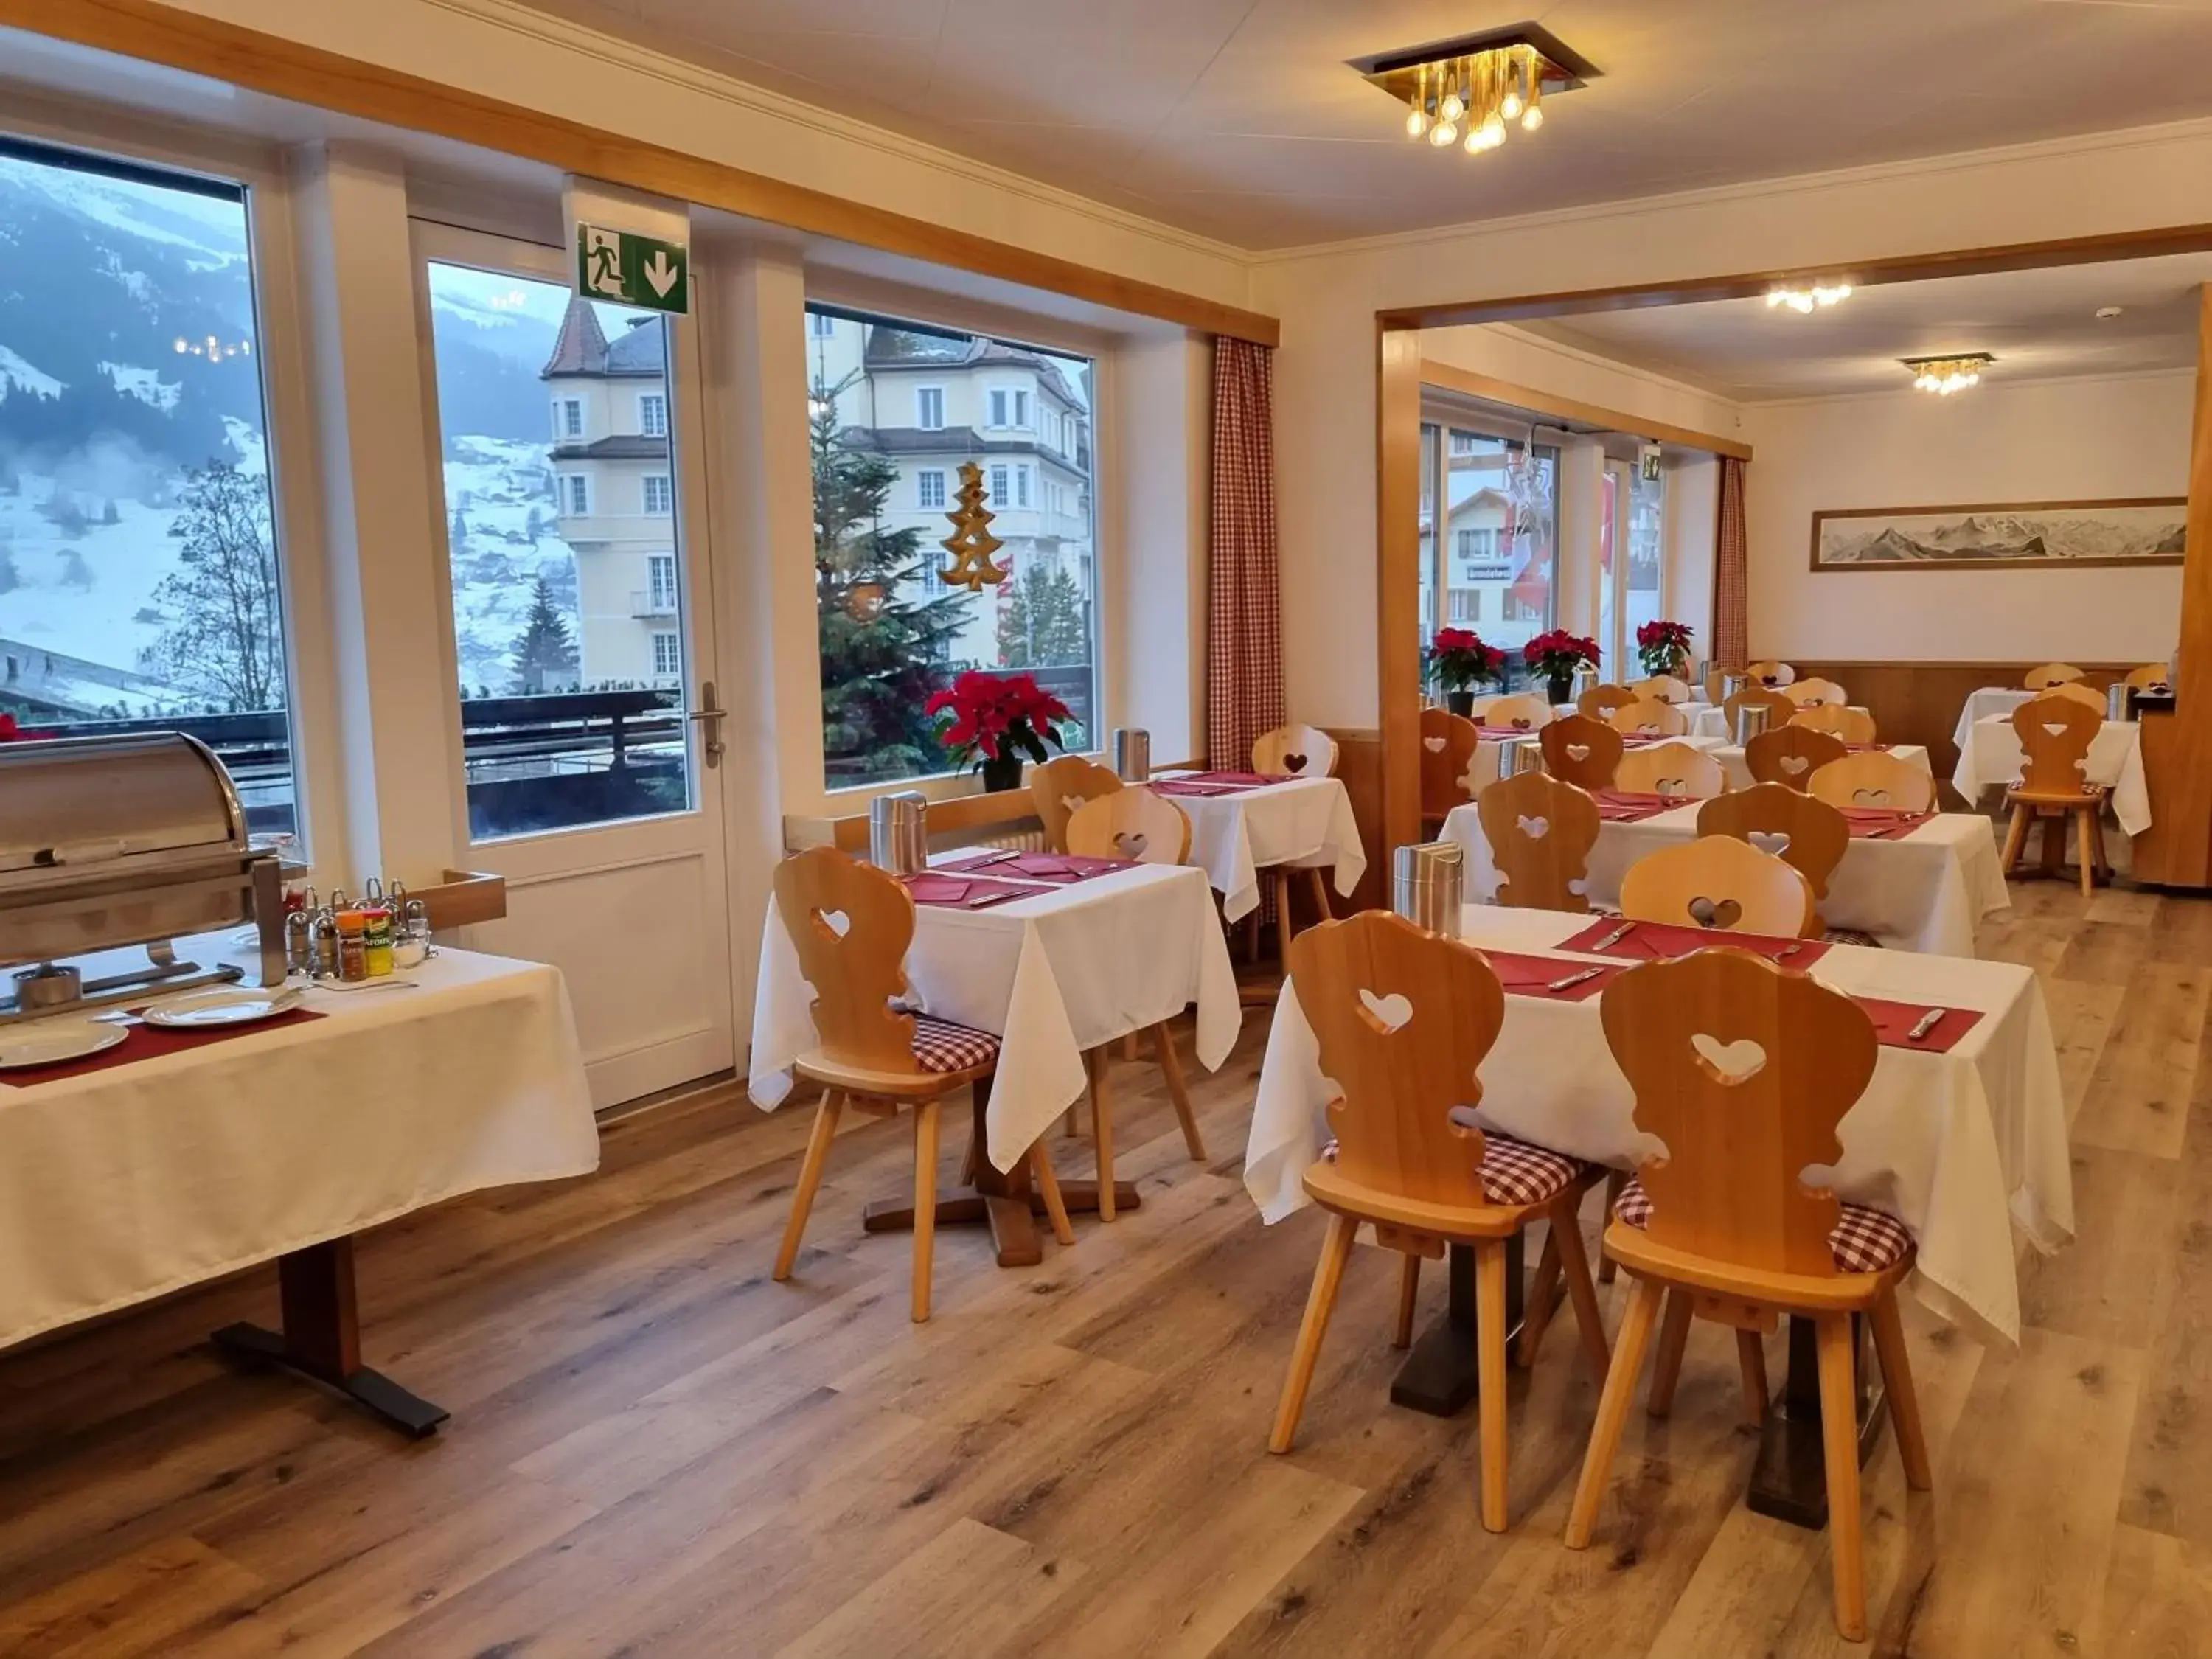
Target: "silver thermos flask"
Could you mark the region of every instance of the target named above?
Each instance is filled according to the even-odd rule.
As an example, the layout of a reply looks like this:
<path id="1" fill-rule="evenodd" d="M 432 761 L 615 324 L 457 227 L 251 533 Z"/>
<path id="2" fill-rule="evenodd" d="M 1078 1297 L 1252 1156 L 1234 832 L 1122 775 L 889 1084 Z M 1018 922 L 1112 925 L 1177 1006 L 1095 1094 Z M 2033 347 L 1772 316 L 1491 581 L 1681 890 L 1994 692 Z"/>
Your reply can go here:
<path id="1" fill-rule="evenodd" d="M 2108 720 L 2123 721 L 2130 718 L 2129 688 L 2124 680 L 2116 680 L 2108 687 L 2106 702 L 2106 717 Z"/>
<path id="2" fill-rule="evenodd" d="M 1150 738 L 1148 731 L 1141 728 L 1115 728 L 1111 734 L 1111 751 L 1115 773 L 1125 782 L 1141 783 L 1148 781 L 1150 774 Z"/>
<path id="3" fill-rule="evenodd" d="M 1747 745 L 1752 738 L 1768 729 L 1771 710 L 1768 706 L 1759 703 L 1748 703 L 1737 707 L 1734 717 L 1734 735 L 1735 744 L 1740 747 Z"/>
<path id="4" fill-rule="evenodd" d="M 1393 910 L 1425 930 L 1454 939 L 1460 936 L 1464 877 L 1464 853 L 1457 842 L 1436 842 L 1401 846 L 1395 851 L 1393 868 Z"/>
<path id="5" fill-rule="evenodd" d="M 924 870 L 927 862 L 927 797 L 919 792 L 903 792 L 877 797 L 870 805 L 870 862 L 896 875 L 911 875 Z"/>

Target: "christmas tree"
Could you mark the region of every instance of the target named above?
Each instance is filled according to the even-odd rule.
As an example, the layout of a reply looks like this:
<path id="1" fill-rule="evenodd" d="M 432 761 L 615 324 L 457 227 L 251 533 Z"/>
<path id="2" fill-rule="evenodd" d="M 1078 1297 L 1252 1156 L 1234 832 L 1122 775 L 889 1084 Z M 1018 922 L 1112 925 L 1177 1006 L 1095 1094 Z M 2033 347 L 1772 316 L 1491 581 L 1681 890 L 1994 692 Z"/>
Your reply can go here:
<path id="1" fill-rule="evenodd" d="M 947 764 L 924 705 L 954 674 L 950 646 L 960 626 L 963 594 L 915 599 L 930 573 L 919 531 L 884 529 L 880 520 L 899 474 L 895 463 L 850 443 L 837 428 L 837 398 L 858 374 L 831 388 L 817 381 L 811 397 L 811 441 L 815 514 L 815 545 L 824 750 L 832 781 L 853 784 L 939 771 Z"/>
<path id="2" fill-rule="evenodd" d="M 514 649 L 512 695 L 538 695 L 574 684 L 578 674 L 578 654 L 565 618 L 560 614 L 545 578 L 540 574 L 535 580 L 531 609 Z"/>
<path id="3" fill-rule="evenodd" d="M 1085 664 L 1090 660 L 1091 640 L 1082 591 L 1060 560 L 1030 559 L 1008 585 L 1009 599 L 999 615 L 997 637 L 1001 667 L 1029 669 Z"/>

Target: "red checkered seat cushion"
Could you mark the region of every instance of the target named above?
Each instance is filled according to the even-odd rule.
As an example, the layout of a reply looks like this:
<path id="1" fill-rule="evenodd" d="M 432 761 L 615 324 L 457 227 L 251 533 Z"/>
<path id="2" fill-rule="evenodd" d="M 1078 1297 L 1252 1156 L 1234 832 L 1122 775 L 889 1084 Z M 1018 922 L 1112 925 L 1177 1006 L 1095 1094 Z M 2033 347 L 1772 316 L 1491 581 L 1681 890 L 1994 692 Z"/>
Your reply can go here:
<path id="1" fill-rule="evenodd" d="M 1000 1036 L 916 1012 L 913 1053 L 921 1070 L 930 1073 L 954 1073 L 995 1065 L 1002 1042 Z"/>
<path id="2" fill-rule="evenodd" d="M 1486 1156 L 1480 1170 L 1486 1199 L 1492 1204 L 1520 1206 L 1542 1203 L 1559 1194 L 1584 1172 L 1586 1166 L 1580 1161 L 1534 1145 L 1485 1130 Z M 1337 1143 L 1332 1139 L 1322 1150 L 1322 1158 L 1334 1163 L 1337 1154 Z"/>
<path id="3" fill-rule="evenodd" d="M 1909 1231 L 1899 1218 L 1873 1208 L 1846 1202 L 1840 1205 L 1840 1218 L 1829 1236 L 1830 1249 L 1838 1273 L 1875 1273 L 1889 1268 L 1903 1259 L 1913 1243 Z M 1613 1212 L 1618 1220 L 1640 1230 L 1648 1226 L 1654 1208 L 1639 1178 L 1629 1181 Z"/>

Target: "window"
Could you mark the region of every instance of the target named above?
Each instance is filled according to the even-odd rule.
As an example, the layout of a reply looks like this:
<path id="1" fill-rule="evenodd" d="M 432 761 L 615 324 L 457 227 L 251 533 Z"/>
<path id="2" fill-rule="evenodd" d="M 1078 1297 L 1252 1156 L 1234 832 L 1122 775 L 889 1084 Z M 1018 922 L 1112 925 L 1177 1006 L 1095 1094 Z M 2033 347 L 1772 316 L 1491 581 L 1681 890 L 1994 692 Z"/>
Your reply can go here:
<path id="1" fill-rule="evenodd" d="M 11 143 L 0 161 L 0 710 L 27 731 L 85 737 L 151 727 L 188 732 L 212 747 L 233 774 L 252 832 L 263 836 L 299 834 L 283 556 L 272 493 L 248 198 L 241 186 Z M 543 391 L 526 386 L 516 412 L 526 434 L 541 433 Z"/>
<path id="2" fill-rule="evenodd" d="M 1486 642 L 1511 650 L 1550 625 L 1553 605 L 1557 507 L 1557 450 L 1470 430 L 1424 427 L 1422 515 L 1425 556 L 1433 558 L 1448 550 L 1447 568 L 1425 572 L 1425 580 L 1448 592 L 1447 613 L 1460 602 L 1456 592 L 1484 585 L 1501 589 L 1497 608 L 1498 628 L 1486 636 Z M 1430 540 L 1430 526 L 1437 509 L 1432 479 L 1440 471 L 1445 484 L 1441 507 L 1447 538 L 1439 544 Z M 1429 447 L 1441 441 L 1441 457 Z"/>
<path id="3" fill-rule="evenodd" d="M 1450 592 L 1450 622 L 1456 623 L 1477 623 L 1482 620 L 1481 592 L 1476 589 L 1452 589 Z"/>
<path id="4" fill-rule="evenodd" d="M 583 406 L 580 399 L 565 398 L 556 400 L 554 434 L 556 440 L 581 438 L 584 431 Z"/>
<path id="5" fill-rule="evenodd" d="M 574 297 L 565 282 L 431 258 L 426 268 L 450 552 L 449 574 L 470 840 L 479 842 L 684 811 L 692 807 L 694 785 L 681 683 L 684 644 L 681 518 L 673 512 L 674 463 L 680 442 L 666 375 L 670 331 L 659 316 Z M 546 381 L 564 379 L 577 391 L 559 404 L 606 398 L 617 426 L 654 424 L 668 458 L 632 475 L 620 461 L 552 464 L 556 451 L 538 433 L 534 402 Z M 490 295 L 501 297 L 498 350 L 485 349 L 480 319 Z"/>
<path id="6" fill-rule="evenodd" d="M 978 428 L 1030 419 L 1050 397 L 1060 408 L 1090 416 L 1094 365 L 1087 359 L 1024 343 L 990 340 L 919 322 L 871 316 L 842 323 L 858 332 L 851 379 L 839 380 L 812 362 L 810 394 L 818 409 L 832 398 L 853 415 L 811 425 L 817 542 L 814 556 L 819 623 L 825 781 L 835 790 L 953 770 L 923 709 L 930 696 L 965 670 L 1030 673 L 1071 708 L 1070 748 L 1093 748 L 1103 733 L 1095 709 L 1095 532 L 1088 491 L 1072 489 L 1046 539 L 1004 520 L 994 530 L 1004 544 L 994 557 L 1010 580 L 977 591 L 942 582 L 944 520 L 916 518 L 950 507 L 959 465 L 978 465 L 992 510 L 1036 507 L 1055 486 L 1036 464 L 988 453 L 971 434 Z M 906 385 L 941 366 L 949 381 L 988 347 L 993 362 L 1029 376 L 1036 394 L 1012 386 L 963 391 L 957 425 L 945 428 L 941 387 L 915 388 L 917 424 L 947 433 L 916 460 L 911 435 L 865 411 L 901 410 Z M 901 480 L 910 467 L 913 494 Z"/>
<path id="7" fill-rule="evenodd" d="M 836 319 L 829 313 L 810 310 L 808 313 L 809 332 L 813 337 L 825 339 L 832 337 Z"/>

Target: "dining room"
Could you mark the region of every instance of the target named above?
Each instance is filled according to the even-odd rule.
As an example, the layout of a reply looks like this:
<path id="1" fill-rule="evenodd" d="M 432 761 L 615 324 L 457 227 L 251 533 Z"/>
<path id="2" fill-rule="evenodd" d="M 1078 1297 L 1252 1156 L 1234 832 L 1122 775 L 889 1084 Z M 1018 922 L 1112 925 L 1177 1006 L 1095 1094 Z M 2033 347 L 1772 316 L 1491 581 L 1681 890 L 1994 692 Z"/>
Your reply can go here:
<path id="1" fill-rule="evenodd" d="M 1666 27 L 1607 0 L 1470 21 L 1436 7 L 1137 6 L 397 0 L 374 14 L 228 0 L 1 0 L 0 478 L 0 1652 L 16 1656 L 800 1656 L 2193 1654 L 2212 1612 L 2203 1234 L 2212 928 L 2212 106 L 2187 69 L 2212 26 L 2179 8 L 1870 5 L 1814 32 L 1702 0 Z M 2021 86 L 1948 106 L 1914 90 L 1966 47 L 1998 54 Z M 1878 112 L 1832 94 L 1844 72 L 1901 77 Z M 2110 64 L 2127 62 L 2136 127 L 2110 125 Z M 1039 72 L 980 85 L 978 40 Z"/>

